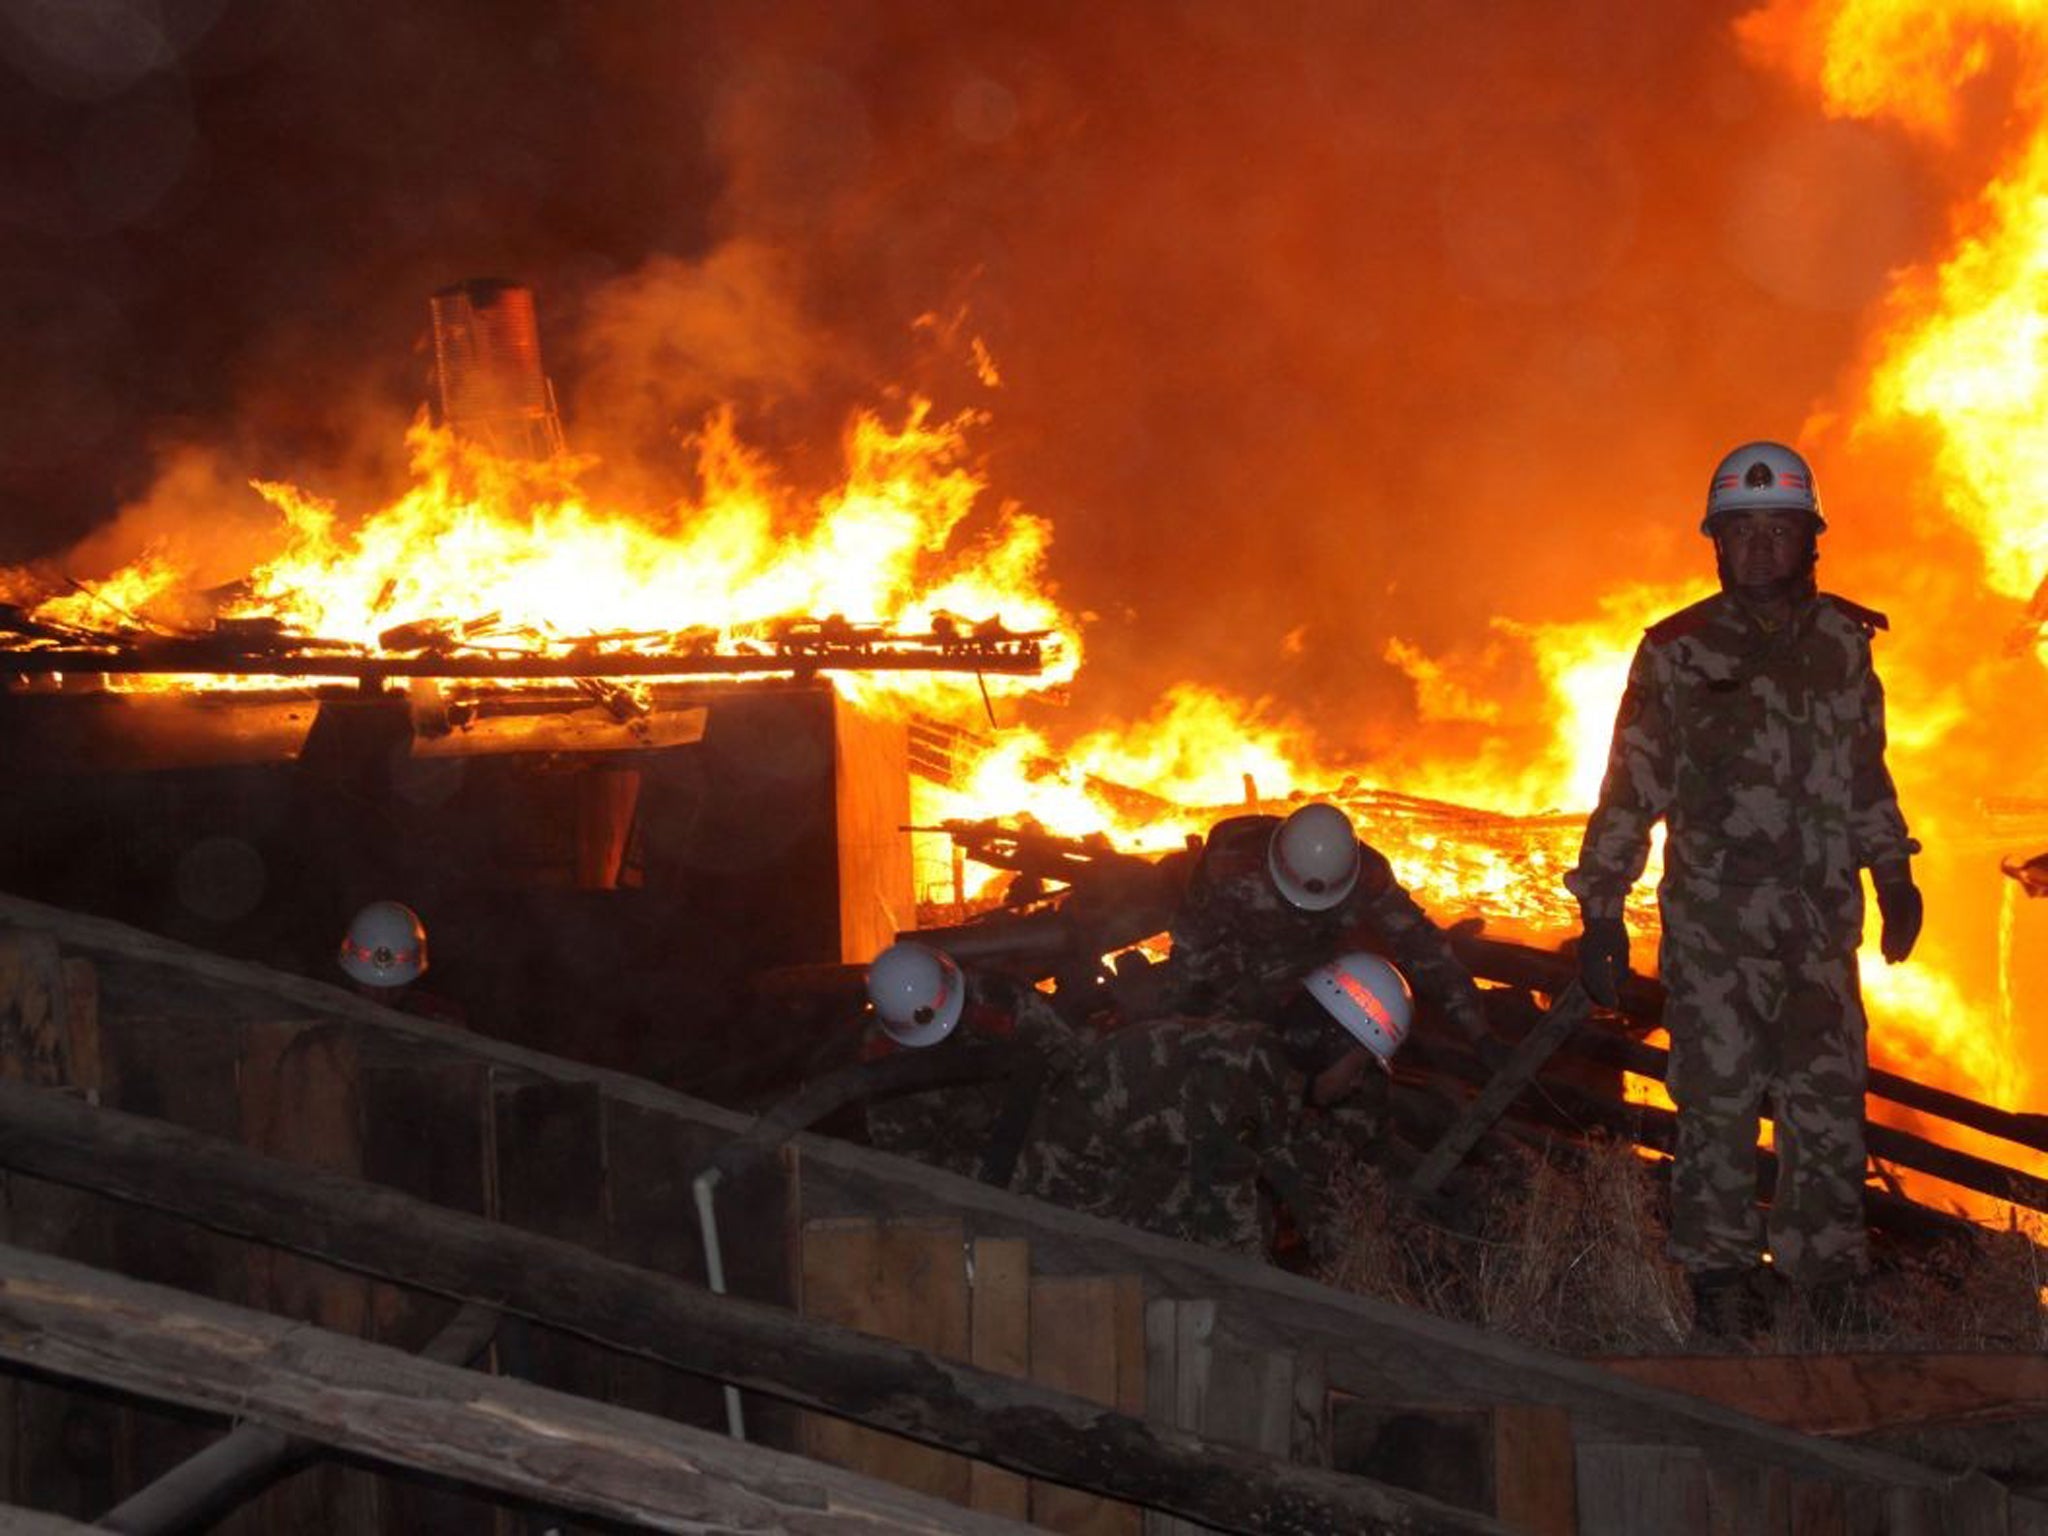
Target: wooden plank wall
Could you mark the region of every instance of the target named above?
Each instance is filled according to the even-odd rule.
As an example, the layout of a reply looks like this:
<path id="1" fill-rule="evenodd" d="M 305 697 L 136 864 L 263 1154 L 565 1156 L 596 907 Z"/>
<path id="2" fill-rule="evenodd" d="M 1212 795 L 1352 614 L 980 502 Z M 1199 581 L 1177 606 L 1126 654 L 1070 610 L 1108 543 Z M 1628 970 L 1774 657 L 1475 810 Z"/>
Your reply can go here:
<path id="1" fill-rule="evenodd" d="M 1255 1346 L 1217 1330 L 1215 1303 L 1148 1297 L 1140 1275 L 1033 1274 L 1029 1244 L 1022 1239 L 971 1237 L 958 1217 L 820 1218 L 803 1222 L 800 1304 L 806 1314 L 985 1366 L 1224 1441 L 1316 1464 L 1327 1464 L 1321 1359 Z M 808 1416 L 801 1443 L 805 1453 L 957 1503 L 1079 1536 L 1179 1536 L 1200 1527 L 821 1416 Z"/>
<path id="2" fill-rule="evenodd" d="M 110 1397 L 52 1382 L 7 1376 L 0 1381 L 0 1482 L 9 1491 L 9 1501 L 52 1510 L 109 1505 L 132 1468 L 132 1444 L 126 1411 Z M 89 962 L 64 958 L 49 935 L 0 932 L 0 1075 L 41 1086 L 67 1085 L 96 1099 L 104 1087 L 95 973 Z M 117 1235 L 102 1201 L 19 1173 L 0 1175 L 0 1234 L 9 1242 L 73 1254 L 91 1263 L 111 1263 Z"/>
<path id="3" fill-rule="evenodd" d="M 32 1082 L 69 1085 L 116 1107 L 240 1142 L 273 1157 L 365 1177 L 420 1197 L 576 1241 L 629 1262 L 704 1283 L 705 1271 L 690 1182 L 725 1138 L 718 1130 L 607 1099 L 595 1086 L 524 1072 L 470 1053 L 460 1032 L 385 1031 L 349 1020 L 293 1018 L 181 978 L 124 974 L 110 1007 L 97 1007 L 98 975 L 89 961 L 63 958 L 47 935 L 0 932 L 0 1072 Z M 16 1174 L 0 1181 L 0 1227 L 8 1241 L 416 1351 L 453 1317 L 456 1304 Z M 146 1407 L 24 1376 L 0 1374 L 0 1501 L 90 1520 L 221 1436 L 220 1422 L 176 1409 Z M 509 1533 L 566 1525 L 442 1483 L 311 1458 L 215 1527 L 227 1536 L 464 1530 Z M 714 1382 L 521 1324 L 503 1328 L 487 1367 L 711 1429 L 725 1427 L 721 1393 Z M 729 1290 L 753 1299 L 794 1305 L 788 1240 L 793 1157 L 761 1164 L 719 1192 Z M 769 1445 L 791 1445 L 795 1416 L 778 1404 L 749 1396 L 750 1436 Z"/>
<path id="4" fill-rule="evenodd" d="M 807 1221 L 802 1228 L 800 1308 L 805 1314 L 1019 1376 L 1133 1413 L 1144 1413 L 1146 1357 L 1142 1284 L 1137 1276 L 1046 1276 L 1031 1274 L 1027 1243 L 1006 1238 L 969 1241 L 958 1218 L 856 1218 Z M 805 1414 L 800 1445 L 803 1453 L 963 1505 L 1079 1536 L 1140 1536 L 1144 1513 L 1133 1506 L 1019 1476 L 997 1467 L 825 1416 Z"/>

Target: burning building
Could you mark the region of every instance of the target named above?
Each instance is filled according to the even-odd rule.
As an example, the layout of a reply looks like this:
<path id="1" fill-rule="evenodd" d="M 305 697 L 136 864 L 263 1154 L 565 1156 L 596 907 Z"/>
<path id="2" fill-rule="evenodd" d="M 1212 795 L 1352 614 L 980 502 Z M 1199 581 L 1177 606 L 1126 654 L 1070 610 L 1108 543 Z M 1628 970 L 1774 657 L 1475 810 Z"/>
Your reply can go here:
<path id="1" fill-rule="evenodd" d="M 748 982 L 775 968 L 863 961 L 914 920 L 906 712 L 889 688 L 943 687 L 943 677 L 1037 681 L 1047 635 L 927 608 L 921 630 L 806 615 L 833 580 L 872 580 L 846 554 L 909 564 L 900 542 L 922 514 L 958 516 L 962 486 L 935 470 L 936 512 L 921 502 L 915 444 L 821 538 L 808 587 L 762 528 L 750 538 L 721 511 L 669 532 L 581 507 L 540 357 L 531 293 L 492 281 L 437 292 L 431 310 L 443 425 L 415 427 L 430 483 L 352 531 L 287 487 L 271 490 L 292 533 L 278 562 L 203 598 L 148 562 L 124 578 L 0 614 L 0 730 L 8 790 L 0 817 L 0 886 L 308 974 L 326 975 L 347 916 L 367 899 L 402 898 L 427 920 L 435 987 L 508 1039 L 670 1081 L 702 1082 L 743 1046 Z M 766 591 L 751 612 L 723 580 L 750 558 Z M 863 515 L 882 548 L 859 549 Z"/>

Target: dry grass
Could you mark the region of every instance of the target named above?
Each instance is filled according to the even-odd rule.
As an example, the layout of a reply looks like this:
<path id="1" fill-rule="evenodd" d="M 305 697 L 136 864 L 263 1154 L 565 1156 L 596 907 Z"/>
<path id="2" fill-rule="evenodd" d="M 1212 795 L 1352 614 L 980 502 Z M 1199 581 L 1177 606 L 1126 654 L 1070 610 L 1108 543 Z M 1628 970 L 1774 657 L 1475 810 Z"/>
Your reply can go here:
<path id="1" fill-rule="evenodd" d="M 1588 1144 L 1562 1143 L 1493 1163 L 1478 1185 L 1489 1193 L 1448 1213 L 1420 1208 L 1393 1192 L 1377 1169 L 1356 1163 L 1341 1172 L 1332 1191 L 1335 1219 L 1327 1226 L 1315 1273 L 1323 1282 L 1418 1308 L 1575 1356 L 1697 1351 L 1685 1275 L 1665 1255 L 1665 1198 L 1654 1166 L 1628 1144 L 1597 1138 Z M 2002 1228 L 1971 1228 L 1933 1248 L 1883 1251 L 1850 1316 L 1816 1320 L 1789 1294 L 1781 1295 L 1772 1330 L 1746 1347 L 1765 1352 L 1884 1350 L 2032 1350 L 2048 1346 L 2048 1316 L 2041 1303 L 2044 1234 L 2039 1217 L 2019 1212 Z"/>
<path id="2" fill-rule="evenodd" d="M 1901 1254 L 1881 1266 L 1868 1288 L 1870 1318 L 1864 1347 L 1925 1350 L 2038 1351 L 2048 1347 L 2048 1312 L 2042 1306 L 2042 1290 L 2048 1283 L 2048 1232 L 2039 1213 L 2008 1208 L 2004 1226 L 1977 1226 L 1925 1251 Z M 1857 1347 L 1853 1340 L 1831 1339 L 1822 1328 L 1816 1347 Z"/>

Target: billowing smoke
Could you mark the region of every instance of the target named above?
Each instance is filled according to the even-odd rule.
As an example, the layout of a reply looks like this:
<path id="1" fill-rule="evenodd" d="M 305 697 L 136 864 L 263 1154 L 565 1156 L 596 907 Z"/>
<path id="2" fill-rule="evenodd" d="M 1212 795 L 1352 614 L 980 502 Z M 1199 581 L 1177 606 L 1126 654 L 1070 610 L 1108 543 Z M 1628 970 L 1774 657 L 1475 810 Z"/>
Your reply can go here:
<path id="1" fill-rule="evenodd" d="M 1073 606 L 1098 614 L 1092 687 L 1109 703 L 1149 697 L 1163 678 L 1194 676 L 1331 717 L 1404 711 L 1411 685 L 1385 657 L 1390 637 L 1436 655 L 1490 642 L 1487 617 L 1555 618 L 1612 575 L 1673 576 L 1699 562 L 1689 519 L 1705 469 L 1729 439 L 1796 429 L 1855 354 L 1861 305 L 1939 232 L 1925 169 L 1877 129 L 1831 125 L 1741 56 L 1722 16 L 1649 17 L 1618 5 L 1496 7 L 1485 26 L 1442 27 L 1405 7 L 1305 3 L 1270 15 L 1216 2 L 1073 10 L 918 3 L 435 7 L 347 17 L 326 6 L 94 4 L 4 11 L 17 143 L 62 141 L 63 156 L 17 154 L 1 252 L 25 321 L 1 431 L 11 559 L 57 548 L 141 493 L 167 440 L 223 449 L 237 465 L 347 499 L 396 469 L 396 424 L 425 397 L 424 295 L 455 277 L 507 275 L 534 285 L 573 443 L 655 476 L 686 467 L 675 438 L 723 400 L 773 449 L 817 454 L 847 410 L 903 386 L 972 395 L 964 341 L 979 337 L 1001 373 L 984 439 L 998 491 L 1055 520 L 1055 569 Z M 948 358 L 915 319 L 965 315 Z"/>

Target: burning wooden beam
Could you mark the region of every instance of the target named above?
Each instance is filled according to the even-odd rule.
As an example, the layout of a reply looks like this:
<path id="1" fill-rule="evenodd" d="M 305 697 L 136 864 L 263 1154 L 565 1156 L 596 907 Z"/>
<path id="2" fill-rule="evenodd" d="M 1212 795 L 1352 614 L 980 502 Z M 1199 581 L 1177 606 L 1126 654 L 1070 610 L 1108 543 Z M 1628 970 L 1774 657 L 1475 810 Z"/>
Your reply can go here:
<path id="1" fill-rule="evenodd" d="M 68 675 L 307 676 L 376 682 L 388 678 L 499 680 L 709 676 L 838 671 L 951 671 L 1033 676 L 1044 668 L 1040 634 L 998 640 L 939 643 L 913 636 L 876 643 L 779 648 L 758 654 L 700 654 L 681 652 L 525 655 L 374 655 L 315 651 L 241 652 L 192 641 L 116 651 L 73 648 L 0 648 L 0 672 L 29 676 Z"/>

